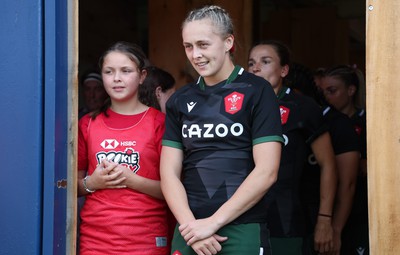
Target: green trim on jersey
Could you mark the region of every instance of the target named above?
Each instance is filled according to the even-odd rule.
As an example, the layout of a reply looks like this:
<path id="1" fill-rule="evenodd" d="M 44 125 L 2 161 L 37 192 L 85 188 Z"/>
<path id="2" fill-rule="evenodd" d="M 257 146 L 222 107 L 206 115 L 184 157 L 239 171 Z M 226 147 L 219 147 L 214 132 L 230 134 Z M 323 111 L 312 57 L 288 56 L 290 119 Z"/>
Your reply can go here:
<path id="1" fill-rule="evenodd" d="M 227 79 L 213 86 L 205 86 L 205 91 L 201 90 L 199 83 L 190 83 L 180 88 L 171 96 L 166 105 L 166 126 L 162 144 L 179 148 L 182 143 L 184 155 L 182 169 L 182 182 L 188 194 L 188 202 L 195 218 L 205 218 L 211 215 L 232 196 L 244 179 L 254 167 L 254 162 L 252 152 L 255 138 L 257 143 L 262 142 L 283 141 L 278 101 L 270 84 L 264 79 L 248 72 L 241 68 L 233 83 L 226 84 Z M 267 217 L 265 213 L 266 200 L 260 200 L 257 204 L 235 219 L 232 224 L 265 222 Z M 170 141 L 176 142 L 171 146 Z"/>
<path id="2" fill-rule="evenodd" d="M 278 92 L 277 97 L 280 101 L 285 95 L 290 93 L 290 88 L 285 87 L 281 87 L 283 88 Z"/>
<path id="3" fill-rule="evenodd" d="M 279 142 L 284 143 L 284 139 L 280 136 L 268 136 L 264 137 L 261 137 L 253 140 L 253 145 L 254 145 L 266 142 Z"/>
<path id="4" fill-rule="evenodd" d="M 242 69 L 244 70 L 241 66 L 237 65 L 236 64 L 234 69 L 226 81 L 225 84 L 229 84 L 237 78 L 237 76 L 243 72 Z M 205 89 L 206 85 L 203 77 L 200 77 L 199 81 L 198 82 L 200 88 L 203 92 Z"/>
<path id="5" fill-rule="evenodd" d="M 174 148 L 183 150 L 183 146 L 182 143 L 169 140 L 162 140 L 162 145 L 165 146 L 172 147 Z"/>

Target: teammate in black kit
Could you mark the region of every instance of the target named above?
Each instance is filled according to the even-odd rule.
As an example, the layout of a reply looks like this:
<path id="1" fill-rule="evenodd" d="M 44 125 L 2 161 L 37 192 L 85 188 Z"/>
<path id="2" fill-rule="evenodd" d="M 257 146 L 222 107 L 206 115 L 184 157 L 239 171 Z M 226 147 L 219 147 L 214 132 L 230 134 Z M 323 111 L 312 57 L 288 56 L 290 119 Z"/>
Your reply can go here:
<path id="1" fill-rule="evenodd" d="M 335 154 L 336 167 L 338 176 L 338 186 L 335 201 L 332 221 L 333 235 L 333 248 L 331 254 L 341 254 L 342 230 L 348 218 L 351 209 L 355 187 L 358 164 L 360 155 L 357 137 L 352 127 L 350 119 L 344 114 L 331 107 L 324 106 L 324 118 L 329 128 L 329 132 L 332 138 L 332 143 Z M 314 159 L 313 153 L 309 151 L 308 163 L 303 176 L 303 185 L 301 185 L 304 202 L 307 206 L 307 213 L 310 218 L 310 228 L 312 228 L 317 217 L 318 208 L 319 174 L 319 168 Z M 291 77 L 296 77 L 295 81 L 313 81 L 313 77 L 306 67 L 295 69 Z M 304 254 L 315 254 L 311 245 L 305 245 L 305 250 Z M 298 86 L 298 82 L 292 84 L 302 92 L 306 93 L 313 90 L 302 90 L 302 86 Z M 334 92 L 334 88 L 330 88 L 326 91 L 322 94 L 326 95 Z M 324 105 L 328 103 L 322 98 L 315 98 Z M 321 82 L 315 84 L 321 92 Z M 313 82 L 308 82 L 308 87 Z M 321 76 L 325 76 L 324 71 Z"/>
<path id="2" fill-rule="evenodd" d="M 359 149 L 358 140 L 349 118 L 332 107 L 326 106 L 323 111 L 325 121 L 329 128 L 329 132 L 332 138 L 332 143 L 334 150 L 336 161 L 338 176 L 338 187 L 335 202 L 335 206 L 332 223 L 334 234 L 334 254 L 340 254 L 341 242 L 341 234 L 350 212 L 354 194 L 359 154 Z M 318 184 L 319 174 L 319 166 L 313 162 L 313 155 L 310 153 L 305 171 L 304 172 L 302 184 L 302 191 L 304 200 L 307 206 L 310 225 L 313 226 L 317 217 L 318 199 L 317 201 L 319 188 Z M 309 251 L 304 254 L 316 254 Z"/>
<path id="3" fill-rule="evenodd" d="M 231 56 L 234 41 L 232 21 L 226 11 L 217 6 L 207 6 L 190 12 L 183 24 L 182 33 L 184 48 L 189 61 L 200 76 L 197 82 L 185 86 L 173 94 L 167 103 L 166 125 L 161 160 L 161 176 L 163 193 L 178 222 L 172 243 L 172 254 L 209 254 L 250 255 L 269 254 L 268 235 L 266 226 L 265 203 L 264 197 L 271 185 L 276 181 L 283 139 L 281 129 L 278 102 L 269 83 L 233 64 Z"/>
<path id="4" fill-rule="evenodd" d="M 366 141 L 366 127 L 365 96 L 363 92 L 364 86 L 364 77 L 360 70 L 346 65 L 340 65 L 327 69 L 324 73 L 321 83 L 320 89 L 324 92 L 324 96 L 328 103 L 338 110 L 350 117 L 351 121 L 359 139 L 361 157 L 359 163 L 359 169 L 357 177 L 357 182 L 354 197 L 352 211 L 342 231 L 342 246 L 341 250 L 342 254 L 358 254 L 365 255 L 369 254 L 368 208 L 367 187 Z"/>
<path id="5" fill-rule="evenodd" d="M 300 182 L 307 154 L 306 153 L 308 147 L 312 148 L 321 167 L 324 184 L 323 194 L 321 202 L 320 215 L 315 233 L 316 241 L 316 249 L 322 252 L 330 251 L 332 243 L 332 236 L 331 219 L 325 215 L 332 215 L 333 201 L 335 190 L 335 169 L 334 156 L 327 130 L 323 125 L 321 108 L 310 98 L 299 94 L 284 86 L 284 80 L 289 71 L 290 55 L 288 48 L 278 41 L 269 40 L 258 44 L 251 49 L 248 63 L 250 72 L 262 77 L 270 82 L 279 100 L 282 126 L 285 144 L 283 148 L 277 182 L 273 186 L 267 196 L 269 201 L 268 214 L 268 226 L 271 236 L 271 245 L 273 254 L 292 255 L 301 255 L 303 248 L 303 240 L 306 234 L 305 217 L 303 207 L 300 200 L 299 191 Z"/>

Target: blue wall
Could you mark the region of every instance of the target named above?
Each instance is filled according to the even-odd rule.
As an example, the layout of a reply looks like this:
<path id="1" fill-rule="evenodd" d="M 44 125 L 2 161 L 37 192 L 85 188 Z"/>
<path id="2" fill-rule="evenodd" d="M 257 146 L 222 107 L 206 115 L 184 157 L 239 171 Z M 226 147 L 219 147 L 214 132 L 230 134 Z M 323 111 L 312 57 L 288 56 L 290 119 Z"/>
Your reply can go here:
<path id="1" fill-rule="evenodd" d="M 0 134 L 1 154 L 1 171 L 0 200 L 2 204 L 0 215 L 0 228 L 1 254 L 39 254 L 41 238 L 41 215 L 42 201 L 41 197 L 42 181 L 42 158 L 43 152 L 42 129 L 43 117 L 42 113 L 43 103 L 42 49 L 41 2 L 37 0 L 16 1 L 12 0 L 3 1 L 0 13 L 0 46 L 1 52 L 0 71 L 2 94 L 0 101 L 0 108 L 1 130 Z"/>
<path id="2" fill-rule="evenodd" d="M 66 31 L 67 17 L 66 0 L 3 0 L 0 10 L 0 75 L 2 92 L 0 102 L 1 131 L 0 136 L 0 170 L 1 174 L 0 185 L 0 200 L 2 204 L 0 212 L 0 254 L 65 254 L 65 239 L 66 189 L 57 187 L 57 180 L 66 179 L 66 149 L 68 145 L 66 137 L 68 131 L 67 120 L 67 35 Z"/>

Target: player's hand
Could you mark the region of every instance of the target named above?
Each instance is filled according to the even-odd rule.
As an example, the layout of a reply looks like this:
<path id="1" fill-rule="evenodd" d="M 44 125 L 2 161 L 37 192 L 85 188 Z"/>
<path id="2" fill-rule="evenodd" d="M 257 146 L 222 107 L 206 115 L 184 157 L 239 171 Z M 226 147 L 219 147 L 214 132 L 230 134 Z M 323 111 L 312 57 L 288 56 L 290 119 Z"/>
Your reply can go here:
<path id="1" fill-rule="evenodd" d="M 208 218 L 201 219 L 195 220 L 182 224 L 179 226 L 179 230 L 182 236 L 185 240 L 189 246 L 198 241 L 212 236 L 218 229 L 215 224 L 210 217 Z"/>
<path id="2" fill-rule="evenodd" d="M 229 238 L 225 237 L 222 237 L 216 234 L 212 235 L 212 236 L 196 242 L 191 245 L 192 249 L 196 252 L 197 255 L 214 255 L 221 251 L 222 247 L 220 243 L 225 241 Z"/>
<path id="3" fill-rule="evenodd" d="M 314 249 L 318 252 L 324 254 L 324 253 L 332 251 L 333 247 L 333 231 L 330 218 L 322 217 L 318 217 L 317 223 L 315 228 L 314 237 Z"/>
<path id="4" fill-rule="evenodd" d="M 334 228 L 333 233 L 333 247 L 331 253 L 330 251 L 330 255 L 340 255 L 341 245 L 341 232 L 337 231 Z"/>

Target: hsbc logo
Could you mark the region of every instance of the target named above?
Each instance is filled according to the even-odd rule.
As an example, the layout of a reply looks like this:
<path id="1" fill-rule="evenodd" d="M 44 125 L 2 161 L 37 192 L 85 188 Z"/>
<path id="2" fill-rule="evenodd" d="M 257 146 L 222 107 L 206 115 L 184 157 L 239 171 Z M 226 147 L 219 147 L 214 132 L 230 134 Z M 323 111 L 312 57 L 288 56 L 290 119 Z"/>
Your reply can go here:
<path id="1" fill-rule="evenodd" d="M 122 141 L 118 142 L 117 140 L 113 139 L 106 139 L 100 144 L 103 149 L 114 149 L 118 147 L 119 145 L 127 147 L 128 146 L 136 146 L 136 141 Z"/>
<path id="2" fill-rule="evenodd" d="M 117 140 L 113 139 L 106 139 L 100 144 L 103 149 L 115 149 L 119 144 L 119 142 Z"/>

